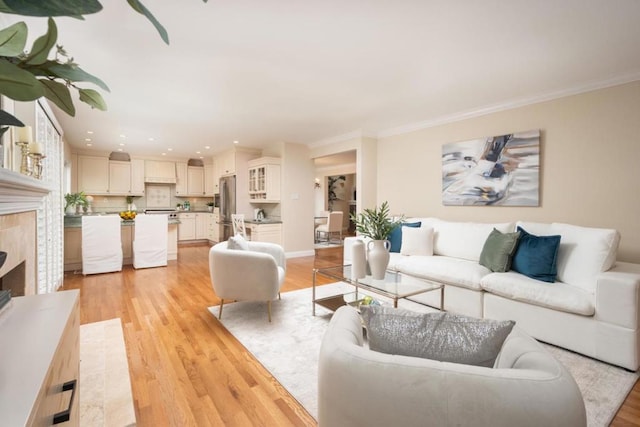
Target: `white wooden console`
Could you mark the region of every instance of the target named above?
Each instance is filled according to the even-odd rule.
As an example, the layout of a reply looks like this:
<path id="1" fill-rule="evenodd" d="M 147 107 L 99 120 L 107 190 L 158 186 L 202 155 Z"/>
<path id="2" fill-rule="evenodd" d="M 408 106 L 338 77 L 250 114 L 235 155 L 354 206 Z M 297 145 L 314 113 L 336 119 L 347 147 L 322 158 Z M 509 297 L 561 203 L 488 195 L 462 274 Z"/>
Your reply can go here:
<path id="1" fill-rule="evenodd" d="M 10 426 L 79 426 L 79 290 L 71 290 L 53 293 L 12 298 L 11 306 L 6 308 L 0 315 L 0 424 Z"/>

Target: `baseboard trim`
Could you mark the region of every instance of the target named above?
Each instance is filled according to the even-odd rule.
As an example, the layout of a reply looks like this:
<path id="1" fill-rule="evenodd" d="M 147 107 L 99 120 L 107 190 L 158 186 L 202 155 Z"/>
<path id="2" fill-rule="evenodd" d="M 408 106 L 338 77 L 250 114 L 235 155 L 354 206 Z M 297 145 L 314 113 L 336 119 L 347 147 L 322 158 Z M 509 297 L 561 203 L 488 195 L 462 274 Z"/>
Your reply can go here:
<path id="1" fill-rule="evenodd" d="M 315 254 L 315 250 L 311 249 L 312 250 L 300 251 L 292 252 L 288 252 L 285 254 L 286 258 L 294 258 L 310 256 L 314 256 Z"/>

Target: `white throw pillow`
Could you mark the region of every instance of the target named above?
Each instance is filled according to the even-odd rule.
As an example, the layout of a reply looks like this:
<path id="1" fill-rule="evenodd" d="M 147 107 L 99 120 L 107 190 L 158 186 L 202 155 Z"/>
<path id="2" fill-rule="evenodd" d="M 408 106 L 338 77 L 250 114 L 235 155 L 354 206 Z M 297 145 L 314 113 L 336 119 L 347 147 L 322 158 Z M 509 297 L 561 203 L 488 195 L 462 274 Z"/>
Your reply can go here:
<path id="1" fill-rule="evenodd" d="M 401 255 L 412 255 L 433 256 L 433 228 L 429 227 L 408 227 L 402 226 L 402 236 Z"/>
<path id="2" fill-rule="evenodd" d="M 239 250 L 249 250 L 249 247 L 247 242 L 242 235 L 238 234 L 234 236 L 233 236 L 228 239 L 227 246 L 228 249 Z"/>

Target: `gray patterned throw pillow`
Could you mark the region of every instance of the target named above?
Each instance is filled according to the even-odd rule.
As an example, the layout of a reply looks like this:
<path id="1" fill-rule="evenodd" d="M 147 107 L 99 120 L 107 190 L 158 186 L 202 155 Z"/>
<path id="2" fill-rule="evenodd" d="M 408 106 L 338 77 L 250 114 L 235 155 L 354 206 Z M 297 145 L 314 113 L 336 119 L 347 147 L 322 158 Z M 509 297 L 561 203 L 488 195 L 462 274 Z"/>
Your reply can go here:
<path id="1" fill-rule="evenodd" d="M 500 321 L 476 318 L 449 313 L 419 313 L 401 309 L 396 309 L 386 306 L 362 306 L 362 316 L 366 326 L 370 349 L 383 353 L 426 358 L 441 361 L 488 367 L 492 367 L 504 341 L 511 331 L 515 323 L 514 321 Z"/>

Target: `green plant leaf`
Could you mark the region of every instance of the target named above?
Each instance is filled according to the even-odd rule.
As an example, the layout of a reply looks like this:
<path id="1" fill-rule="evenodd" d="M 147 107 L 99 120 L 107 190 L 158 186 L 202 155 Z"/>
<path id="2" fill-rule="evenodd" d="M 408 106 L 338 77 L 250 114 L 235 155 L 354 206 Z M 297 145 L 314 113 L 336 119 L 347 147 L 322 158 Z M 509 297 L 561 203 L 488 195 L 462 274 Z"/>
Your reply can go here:
<path id="1" fill-rule="evenodd" d="M 129 4 L 134 10 L 143 15 L 153 24 L 163 40 L 168 46 L 169 42 L 168 34 L 166 30 L 157 20 L 145 6 L 137 0 L 126 0 Z"/>
<path id="2" fill-rule="evenodd" d="M 32 101 L 44 95 L 44 90 L 40 82 L 30 72 L 23 69 L 5 59 L 0 58 L 0 93 L 14 100 L 21 101 Z"/>
<path id="3" fill-rule="evenodd" d="M 80 99 L 83 102 L 89 105 L 93 108 L 96 108 L 102 111 L 106 111 L 107 107 L 106 103 L 100 94 L 100 93 L 95 90 L 91 89 L 79 89 Z"/>
<path id="4" fill-rule="evenodd" d="M 25 45 L 26 43 L 28 30 L 26 24 L 23 22 L 18 22 L 4 29 L 0 30 L 0 56 L 16 57 L 17 56 L 24 52 Z"/>
<path id="5" fill-rule="evenodd" d="M 107 85 L 100 79 L 84 71 L 76 65 L 66 64 L 62 64 L 52 61 L 48 61 L 52 64 L 50 65 L 45 64 L 45 68 L 58 77 L 74 82 L 81 81 L 93 83 L 108 92 L 110 91 Z"/>
<path id="6" fill-rule="evenodd" d="M 95 13 L 102 10 L 102 6 L 98 0 L 48 0 L 44 1 L 40 0 L 3 0 L 4 7 L 0 6 L 0 12 L 29 16 L 75 16 Z"/>
<path id="7" fill-rule="evenodd" d="M 57 27 L 53 19 L 49 17 L 48 22 L 48 29 L 46 34 L 38 38 L 34 43 L 32 48 L 24 62 L 31 65 L 37 65 L 45 63 L 47 60 L 49 53 L 57 41 Z"/>
<path id="8" fill-rule="evenodd" d="M 5 125 L 23 127 L 24 123 L 22 122 L 14 116 L 3 110 L 0 110 L 0 125 L 5 126 Z"/>
<path id="9" fill-rule="evenodd" d="M 48 79 L 41 79 L 40 81 L 44 87 L 45 93 L 45 97 L 50 100 L 70 116 L 75 116 L 75 109 L 68 87 L 64 84 Z"/>

